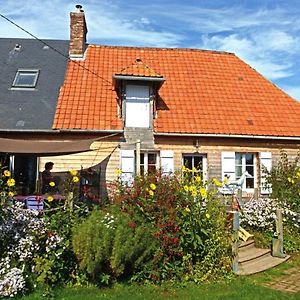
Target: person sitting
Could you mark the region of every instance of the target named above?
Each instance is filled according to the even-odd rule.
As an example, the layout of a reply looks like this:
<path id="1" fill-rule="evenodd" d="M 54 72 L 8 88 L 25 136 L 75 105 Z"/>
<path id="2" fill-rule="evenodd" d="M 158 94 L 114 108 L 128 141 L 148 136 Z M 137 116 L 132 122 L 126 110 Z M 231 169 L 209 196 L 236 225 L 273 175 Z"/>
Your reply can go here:
<path id="1" fill-rule="evenodd" d="M 42 173 L 42 194 L 45 194 L 53 191 L 53 189 L 50 184 L 50 182 L 54 182 L 54 178 L 52 177 L 51 170 L 53 169 L 54 163 L 52 162 L 46 162 L 45 165 L 45 169 Z"/>

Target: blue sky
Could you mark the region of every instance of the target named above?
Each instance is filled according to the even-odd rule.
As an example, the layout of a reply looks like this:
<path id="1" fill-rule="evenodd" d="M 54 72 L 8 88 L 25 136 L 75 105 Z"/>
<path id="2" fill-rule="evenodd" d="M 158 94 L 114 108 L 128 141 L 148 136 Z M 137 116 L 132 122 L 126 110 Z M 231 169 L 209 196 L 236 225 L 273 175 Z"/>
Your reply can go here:
<path id="1" fill-rule="evenodd" d="M 51 0 L 29 0 L 23 1 L 1 0 L 0 12 L 40 38 L 63 39 L 69 39 L 69 12 L 74 10 L 76 4 L 82 4 L 86 14 L 88 29 L 88 42 L 100 44 L 161 47 L 176 47 L 210 49 L 233 52 L 262 74 L 296 99 L 300 100 L 300 6 L 299 0 L 258 1 L 254 0 L 216 0 L 206 1 L 187 0 L 183 1 L 159 0 L 144 1 L 140 0 L 89 0 L 80 2 Z M 28 37 L 27 35 L 0 17 L 0 37 Z"/>

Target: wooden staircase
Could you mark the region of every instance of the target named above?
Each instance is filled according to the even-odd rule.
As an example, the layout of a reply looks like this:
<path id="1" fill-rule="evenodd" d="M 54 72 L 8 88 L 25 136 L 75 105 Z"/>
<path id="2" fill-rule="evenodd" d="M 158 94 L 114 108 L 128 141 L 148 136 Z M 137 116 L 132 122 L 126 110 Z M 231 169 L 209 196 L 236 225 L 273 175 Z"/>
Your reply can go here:
<path id="1" fill-rule="evenodd" d="M 255 246 L 253 237 L 251 236 L 247 241 L 243 241 L 239 246 L 238 251 L 238 268 L 237 275 L 250 275 L 256 273 L 261 272 L 274 267 L 288 260 L 290 256 L 283 257 L 285 258 L 273 257 L 271 254 L 271 249 L 266 249 L 256 248 Z"/>

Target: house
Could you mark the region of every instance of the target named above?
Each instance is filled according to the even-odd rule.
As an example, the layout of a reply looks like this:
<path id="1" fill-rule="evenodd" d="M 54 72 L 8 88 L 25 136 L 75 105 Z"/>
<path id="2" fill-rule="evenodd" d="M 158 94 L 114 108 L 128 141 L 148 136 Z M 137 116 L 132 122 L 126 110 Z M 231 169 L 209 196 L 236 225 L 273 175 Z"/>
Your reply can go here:
<path id="1" fill-rule="evenodd" d="M 0 163 L 10 168 L 16 181 L 18 194 L 26 194 L 33 193 L 36 189 L 36 184 L 38 180 L 38 171 L 43 169 L 39 157 L 42 155 L 70 153 L 89 149 L 91 141 L 83 140 L 79 141 L 66 135 L 61 135 L 58 130 L 53 130 L 52 127 L 60 88 L 64 81 L 65 73 L 68 60 L 69 41 L 59 40 L 46 40 L 42 42 L 32 39 L 0 38 L 0 63 L 1 67 L 0 88 Z"/>
<path id="2" fill-rule="evenodd" d="M 123 180 L 131 180 L 135 174 L 143 174 L 159 168 L 163 173 L 168 174 L 184 165 L 201 169 L 203 178 L 229 176 L 230 181 L 236 181 L 246 169 L 253 177 L 245 179 L 243 190 L 245 194 L 257 192 L 261 194 L 269 194 L 263 185 L 263 165 L 269 169 L 278 159 L 282 148 L 292 156 L 300 150 L 300 104 L 232 53 L 207 50 L 133 47 L 95 45 L 86 43 L 87 29 L 84 12 L 81 6 L 76 6 L 76 11 L 71 13 L 71 29 L 69 55 L 65 76 L 60 88 L 51 131 L 60 139 L 67 137 L 81 141 L 97 140 L 90 145 L 92 150 L 73 154 L 55 155 L 39 156 L 40 167 L 48 160 L 55 162 L 55 172 L 62 172 L 71 167 L 78 169 L 92 167 L 100 171 L 101 194 L 105 196 L 107 183 L 117 177 L 115 170 L 121 168 Z"/>

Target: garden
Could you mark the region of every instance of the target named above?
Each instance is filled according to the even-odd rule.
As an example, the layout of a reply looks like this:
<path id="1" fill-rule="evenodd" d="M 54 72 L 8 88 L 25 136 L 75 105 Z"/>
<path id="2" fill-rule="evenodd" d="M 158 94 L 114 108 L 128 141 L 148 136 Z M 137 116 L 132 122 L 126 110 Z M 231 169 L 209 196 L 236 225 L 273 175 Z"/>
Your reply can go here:
<path id="1" fill-rule="evenodd" d="M 57 201 L 49 193 L 43 211 L 24 209 L 24 204 L 14 201 L 14 180 L 8 170 L 1 169 L 0 181 L 0 297 L 19 297 L 28 294 L 40 293 L 47 297 L 54 297 L 58 290 L 66 288 L 93 290 L 98 289 L 108 294 L 122 285 L 129 291 L 131 286 L 146 291 L 143 287 L 156 287 L 161 290 L 165 286 L 175 288 L 194 285 L 202 286 L 206 282 L 219 282 L 236 280 L 232 270 L 232 225 L 224 204 L 224 197 L 218 193 L 218 189 L 223 183 L 215 178 L 204 182 L 198 170 L 191 170 L 184 168 L 171 176 L 163 176 L 159 173 L 138 177 L 129 185 L 122 181 L 122 177 L 118 169 L 118 179 L 109 185 L 109 201 L 97 205 L 80 201 L 78 194 L 79 174 L 71 169 L 65 182 L 64 201 Z M 244 227 L 254 234 L 257 243 L 268 247 L 274 235 L 274 222 L 276 207 L 282 208 L 284 216 L 285 239 L 283 244 L 287 253 L 300 253 L 300 179 L 299 156 L 291 162 L 283 152 L 281 161 L 267 174 L 267 184 L 272 184 L 272 198 L 252 200 L 245 205 L 241 220 Z"/>

